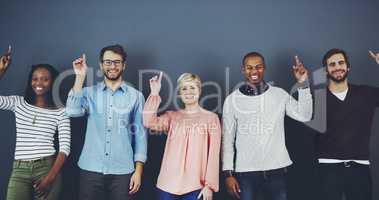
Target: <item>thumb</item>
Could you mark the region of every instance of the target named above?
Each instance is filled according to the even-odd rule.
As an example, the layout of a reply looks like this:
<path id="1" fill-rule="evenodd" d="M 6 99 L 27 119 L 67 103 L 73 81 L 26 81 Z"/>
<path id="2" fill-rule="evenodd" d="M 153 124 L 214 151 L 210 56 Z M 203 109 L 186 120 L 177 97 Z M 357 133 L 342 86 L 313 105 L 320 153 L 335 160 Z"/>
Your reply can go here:
<path id="1" fill-rule="evenodd" d="M 201 198 L 203 194 L 203 190 L 201 190 L 201 191 L 197 197 L 197 199 L 200 199 Z"/>
<path id="2" fill-rule="evenodd" d="M 134 182 L 133 175 L 130 180 L 129 189 L 132 189 L 134 185 Z"/>
<path id="3" fill-rule="evenodd" d="M 239 193 L 241 192 L 241 190 L 238 182 L 236 182 L 236 188 Z"/>
<path id="4" fill-rule="evenodd" d="M 41 183 L 41 179 L 37 180 L 33 186 L 36 188 L 39 187 L 40 183 Z"/>

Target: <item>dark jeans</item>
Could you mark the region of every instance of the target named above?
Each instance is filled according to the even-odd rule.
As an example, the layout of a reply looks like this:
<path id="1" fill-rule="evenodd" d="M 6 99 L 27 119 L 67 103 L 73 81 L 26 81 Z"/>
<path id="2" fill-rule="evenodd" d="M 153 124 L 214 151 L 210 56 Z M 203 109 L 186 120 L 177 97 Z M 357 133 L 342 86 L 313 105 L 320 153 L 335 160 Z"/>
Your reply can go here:
<path id="1" fill-rule="evenodd" d="M 287 172 L 287 168 L 282 168 L 280 169 L 265 171 L 246 172 L 236 173 L 236 175 L 241 191 L 240 196 L 242 200 L 256 200 L 259 193 L 261 192 L 265 200 L 287 200 L 286 179 Z"/>
<path id="2" fill-rule="evenodd" d="M 346 163 L 328 164 L 320 163 L 318 167 L 320 182 L 320 195 L 319 199 L 328 200 L 342 200 L 342 196 L 344 195 L 346 200 L 371 200 L 371 182 L 370 169 L 368 165 L 364 165 L 353 162 L 344 162 Z"/>
<path id="3" fill-rule="evenodd" d="M 197 198 L 201 190 L 197 190 L 186 194 L 181 195 L 177 195 L 166 192 L 157 188 L 158 198 L 158 200 L 197 200 Z M 201 197 L 200 199 L 202 199 Z"/>
<path id="4" fill-rule="evenodd" d="M 121 175 L 105 175 L 100 173 L 92 172 L 84 170 L 81 170 L 80 173 L 79 199 L 82 200 L 129 200 L 133 198 L 129 194 L 129 186 L 131 174 Z"/>

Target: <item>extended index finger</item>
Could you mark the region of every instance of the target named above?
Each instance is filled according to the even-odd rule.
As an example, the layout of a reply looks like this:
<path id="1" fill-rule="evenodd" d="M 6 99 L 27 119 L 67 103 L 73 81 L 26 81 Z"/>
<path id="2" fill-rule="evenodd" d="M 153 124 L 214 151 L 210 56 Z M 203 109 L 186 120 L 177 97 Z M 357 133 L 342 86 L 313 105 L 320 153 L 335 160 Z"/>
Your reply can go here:
<path id="1" fill-rule="evenodd" d="M 85 63 L 86 61 L 86 55 L 84 54 L 82 54 L 82 58 Z"/>
<path id="2" fill-rule="evenodd" d="M 10 55 L 12 50 L 12 48 L 10 44 L 8 47 L 7 55 Z"/>
<path id="3" fill-rule="evenodd" d="M 161 71 L 159 75 L 159 78 L 158 79 L 160 83 L 162 79 L 162 76 L 163 72 Z"/>
<path id="4" fill-rule="evenodd" d="M 376 59 L 376 54 L 374 53 L 370 50 L 369 49 L 369 53 L 372 58 Z"/>
<path id="5" fill-rule="evenodd" d="M 295 59 L 295 65 L 297 66 L 301 64 L 301 62 L 298 56 L 296 54 Z"/>

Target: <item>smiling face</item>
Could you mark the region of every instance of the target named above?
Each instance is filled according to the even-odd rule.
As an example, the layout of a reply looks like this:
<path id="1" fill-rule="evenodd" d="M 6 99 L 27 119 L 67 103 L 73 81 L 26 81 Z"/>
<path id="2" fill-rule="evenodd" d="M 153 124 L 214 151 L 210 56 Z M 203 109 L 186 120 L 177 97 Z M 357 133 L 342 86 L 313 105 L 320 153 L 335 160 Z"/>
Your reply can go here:
<path id="1" fill-rule="evenodd" d="M 50 91 L 52 84 L 52 79 L 51 75 L 47 69 L 43 68 L 38 68 L 33 72 L 31 82 L 31 86 L 36 96 L 41 96 L 45 95 L 48 91 Z"/>
<path id="2" fill-rule="evenodd" d="M 197 82 L 195 81 L 184 81 L 180 83 L 179 94 L 183 103 L 186 105 L 191 105 L 198 104 L 199 99 L 201 92 Z"/>
<path id="3" fill-rule="evenodd" d="M 265 66 L 264 62 L 262 58 L 258 56 L 253 56 L 251 57 L 247 57 L 244 62 L 244 64 L 242 67 L 242 72 L 244 75 L 248 83 L 253 84 L 255 85 L 260 83 L 263 79 L 264 76 Z"/>
<path id="4" fill-rule="evenodd" d="M 118 80 L 122 78 L 121 76 L 126 66 L 125 62 L 123 60 L 122 56 L 112 51 L 105 51 L 103 57 L 102 62 L 101 60 L 100 66 L 106 79 L 113 81 L 114 81 Z"/>
<path id="5" fill-rule="evenodd" d="M 337 53 L 328 58 L 326 63 L 327 65 L 326 67 L 327 77 L 331 80 L 337 83 L 339 83 L 345 81 L 348 75 L 349 69 L 347 62 L 343 54 L 341 53 Z"/>

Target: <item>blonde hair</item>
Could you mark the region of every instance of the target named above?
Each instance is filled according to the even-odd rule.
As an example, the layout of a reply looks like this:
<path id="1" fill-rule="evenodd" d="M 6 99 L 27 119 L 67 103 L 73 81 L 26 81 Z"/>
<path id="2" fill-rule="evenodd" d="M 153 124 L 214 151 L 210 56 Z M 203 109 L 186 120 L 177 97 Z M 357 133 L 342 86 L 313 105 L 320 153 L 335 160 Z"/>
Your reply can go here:
<path id="1" fill-rule="evenodd" d="M 202 85 L 200 77 L 198 75 L 190 73 L 184 73 L 182 74 L 181 74 L 177 80 L 177 83 L 179 87 L 180 89 L 185 81 L 186 82 L 194 81 L 198 87 L 201 92 L 201 85 Z"/>

